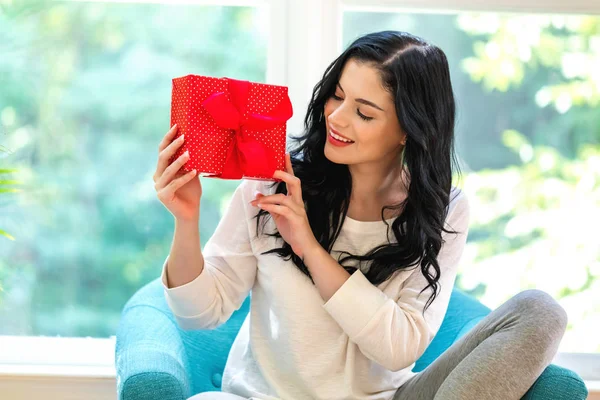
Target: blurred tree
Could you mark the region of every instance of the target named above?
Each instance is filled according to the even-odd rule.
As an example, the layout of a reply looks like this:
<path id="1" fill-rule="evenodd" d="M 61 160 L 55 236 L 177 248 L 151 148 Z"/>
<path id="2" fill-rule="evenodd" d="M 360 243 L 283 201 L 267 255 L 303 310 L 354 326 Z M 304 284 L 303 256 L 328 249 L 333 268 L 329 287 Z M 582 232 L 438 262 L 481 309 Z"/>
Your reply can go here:
<path id="1" fill-rule="evenodd" d="M 11 185 L 19 184 L 19 182 L 15 180 L 0 179 L 0 194 L 7 193 L 15 193 L 20 190 L 15 188 L 9 187 L 6 186 Z M 2 168 L 4 169 L 0 169 L 0 176 L 8 174 L 17 172 L 17 169 L 8 169 Z M 11 240 L 14 240 L 14 237 L 4 230 L 0 229 L 0 235 L 4 236 Z M 0 148 L 0 151 L 4 151 L 4 149 Z"/>
<path id="2" fill-rule="evenodd" d="M 478 14 L 464 13 L 457 18 L 458 26 L 473 37 L 474 55 L 463 60 L 462 65 L 472 79 L 482 84 L 485 89 L 505 92 L 518 88 L 527 83 L 532 87 L 531 96 L 537 106 L 543 108 L 554 106 L 556 113 L 544 113 L 549 117 L 545 123 L 536 125 L 534 130 L 528 133 L 535 143 L 552 145 L 568 157 L 574 158 L 583 144 L 600 143 L 600 114 L 596 108 L 600 102 L 600 20 L 597 16 L 541 15 L 506 15 L 491 13 Z M 570 112 L 568 118 L 563 114 Z"/>
<path id="3" fill-rule="evenodd" d="M 562 351 L 581 352 L 600 352 L 600 344 L 589 334 L 600 321 L 599 303 L 596 294 L 600 288 L 600 249 L 593 231 L 600 222 L 600 115 L 597 109 L 600 99 L 600 19 L 596 16 L 472 14 L 467 12 L 457 17 L 458 27 L 473 36 L 473 55 L 463 59 L 462 66 L 472 80 L 490 92 L 509 93 L 527 87 L 529 105 L 514 109 L 516 121 L 531 121 L 520 126 L 526 134 L 510 129 L 503 132 L 503 142 L 521 161 L 504 168 L 478 171 L 467 176 L 465 186 L 474 204 L 470 249 L 471 260 L 466 262 L 457 284 L 470 288 L 481 300 L 494 307 L 507 300 L 511 293 L 533 287 L 545 290 L 561 301 L 569 313 L 569 328 L 561 345 Z"/>
<path id="4" fill-rule="evenodd" d="M 567 159 L 557 149 L 546 146 L 534 146 L 519 132 L 509 130 L 503 133 L 503 142 L 522 160 L 521 165 L 512 165 L 502 169 L 487 170 L 466 174 L 464 188 L 472 206 L 469 239 L 456 284 L 494 309 L 515 293 L 525 289 L 534 288 L 544 290 L 560 301 L 569 313 L 569 327 L 561 345 L 561 351 L 576 352 L 600 352 L 600 344 L 592 333 L 600 321 L 600 311 L 597 293 L 600 289 L 600 247 L 595 232 L 600 222 L 600 147 L 590 144 L 580 146 L 576 159 Z"/>

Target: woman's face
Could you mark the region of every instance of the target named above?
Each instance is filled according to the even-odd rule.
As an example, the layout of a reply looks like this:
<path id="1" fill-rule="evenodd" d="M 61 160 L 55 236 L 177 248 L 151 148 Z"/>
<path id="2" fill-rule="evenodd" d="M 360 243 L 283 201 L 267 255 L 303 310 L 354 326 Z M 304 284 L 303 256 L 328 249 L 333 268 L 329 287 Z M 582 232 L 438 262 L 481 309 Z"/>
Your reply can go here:
<path id="1" fill-rule="evenodd" d="M 401 130 L 395 110 L 395 106 L 391 94 L 383 88 L 378 71 L 366 64 L 360 64 L 349 58 L 345 65 L 333 96 L 328 99 L 325 105 L 324 112 L 328 137 L 324 148 L 325 156 L 334 163 L 350 165 L 374 162 L 391 161 L 401 152 L 406 135 Z M 335 140 L 331 135 L 336 133 L 346 139 L 351 140 L 350 144 Z"/>

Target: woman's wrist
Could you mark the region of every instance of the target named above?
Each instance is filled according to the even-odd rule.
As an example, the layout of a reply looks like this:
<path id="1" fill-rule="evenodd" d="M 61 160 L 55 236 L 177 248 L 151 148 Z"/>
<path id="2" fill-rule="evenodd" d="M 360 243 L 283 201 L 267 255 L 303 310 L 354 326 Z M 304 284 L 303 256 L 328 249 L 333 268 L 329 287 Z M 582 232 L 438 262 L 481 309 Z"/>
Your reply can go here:
<path id="1" fill-rule="evenodd" d="M 301 256 L 300 256 L 304 263 L 305 261 L 306 263 L 307 258 L 311 258 L 315 255 L 317 255 L 320 251 L 324 250 L 320 243 L 315 239 L 315 240 L 308 245 L 304 250 Z"/>
<path id="2" fill-rule="evenodd" d="M 197 225 L 199 222 L 199 217 L 200 219 L 199 213 L 197 214 L 192 216 L 188 218 L 173 218 L 175 219 L 175 223 L 179 225 Z"/>

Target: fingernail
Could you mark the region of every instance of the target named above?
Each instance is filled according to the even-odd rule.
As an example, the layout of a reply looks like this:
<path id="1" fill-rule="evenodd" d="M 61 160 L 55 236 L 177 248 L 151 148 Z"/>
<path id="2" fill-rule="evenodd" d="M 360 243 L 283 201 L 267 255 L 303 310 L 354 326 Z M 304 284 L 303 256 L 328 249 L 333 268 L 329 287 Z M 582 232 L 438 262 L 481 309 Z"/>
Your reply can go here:
<path id="1" fill-rule="evenodd" d="M 184 139 L 184 135 L 182 134 L 179 139 L 181 141 L 185 140 Z"/>
<path id="2" fill-rule="evenodd" d="M 187 151 L 183 154 L 187 157 L 189 156 L 189 151 Z"/>
<path id="3" fill-rule="evenodd" d="M 257 190 L 255 190 L 253 194 L 254 196 L 255 197 L 259 195 L 259 194 L 264 196 L 265 195 L 261 192 Z"/>

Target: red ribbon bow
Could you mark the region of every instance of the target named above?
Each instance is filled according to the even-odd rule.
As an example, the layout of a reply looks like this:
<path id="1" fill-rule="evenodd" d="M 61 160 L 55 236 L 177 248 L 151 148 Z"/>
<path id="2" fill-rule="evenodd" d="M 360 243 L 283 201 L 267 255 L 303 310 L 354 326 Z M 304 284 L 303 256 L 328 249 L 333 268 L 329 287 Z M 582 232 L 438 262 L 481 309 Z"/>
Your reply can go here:
<path id="1" fill-rule="evenodd" d="M 225 78 L 228 82 L 229 88 L 229 96 L 224 92 L 214 93 L 201 103 L 220 127 L 234 130 L 235 134 L 227 152 L 225 164 L 220 178 L 227 179 L 240 179 L 244 176 L 259 177 L 272 177 L 277 167 L 274 151 L 270 148 L 245 134 L 246 129 L 257 130 L 266 130 L 288 120 L 292 115 L 292 106 L 289 98 L 286 93 L 283 100 L 272 110 L 264 115 L 258 114 L 250 114 L 244 118 L 251 82 Z"/>

